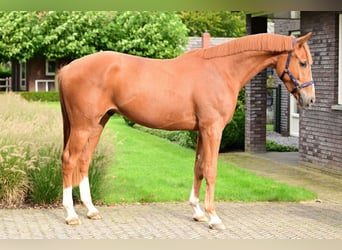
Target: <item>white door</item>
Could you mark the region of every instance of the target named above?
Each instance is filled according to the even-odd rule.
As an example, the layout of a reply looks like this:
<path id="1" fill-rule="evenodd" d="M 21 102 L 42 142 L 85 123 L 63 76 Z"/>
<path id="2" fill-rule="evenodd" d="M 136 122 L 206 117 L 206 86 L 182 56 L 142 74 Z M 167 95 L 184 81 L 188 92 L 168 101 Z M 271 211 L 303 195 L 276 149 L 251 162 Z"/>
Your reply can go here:
<path id="1" fill-rule="evenodd" d="M 295 98 L 291 95 L 290 98 L 290 136 L 294 136 L 298 137 L 299 135 L 299 113 L 297 105 Z"/>

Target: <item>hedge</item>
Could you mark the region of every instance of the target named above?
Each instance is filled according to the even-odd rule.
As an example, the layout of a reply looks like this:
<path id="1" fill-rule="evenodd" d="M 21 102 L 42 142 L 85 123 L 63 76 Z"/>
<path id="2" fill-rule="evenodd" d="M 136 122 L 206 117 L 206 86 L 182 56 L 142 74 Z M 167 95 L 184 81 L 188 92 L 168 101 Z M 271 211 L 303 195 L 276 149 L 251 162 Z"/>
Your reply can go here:
<path id="1" fill-rule="evenodd" d="M 29 101 L 38 101 L 55 102 L 59 102 L 59 92 L 16 92 L 19 94 L 25 99 Z"/>

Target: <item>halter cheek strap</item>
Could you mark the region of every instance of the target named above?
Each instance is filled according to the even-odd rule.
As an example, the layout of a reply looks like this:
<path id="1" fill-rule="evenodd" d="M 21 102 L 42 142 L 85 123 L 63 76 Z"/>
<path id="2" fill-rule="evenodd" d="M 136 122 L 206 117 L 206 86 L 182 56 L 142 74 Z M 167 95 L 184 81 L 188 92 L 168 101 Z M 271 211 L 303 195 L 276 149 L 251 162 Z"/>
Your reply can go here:
<path id="1" fill-rule="evenodd" d="M 291 94 L 293 94 L 300 90 L 302 88 L 308 87 L 309 86 L 315 83 L 314 82 L 313 80 L 312 80 L 308 82 L 302 84 L 297 81 L 297 80 L 290 71 L 289 68 L 290 61 L 292 53 L 292 51 L 291 49 L 288 53 L 288 55 L 285 68 L 280 77 L 281 81 L 282 79 L 282 82 L 285 75 L 285 74 L 289 74 L 288 75 L 293 83 L 294 83 L 295 87 L 291 92 Z M 296 41 L 296 38 L 293 38 L 292 42 L 292 46 L 293 48 Z"/>

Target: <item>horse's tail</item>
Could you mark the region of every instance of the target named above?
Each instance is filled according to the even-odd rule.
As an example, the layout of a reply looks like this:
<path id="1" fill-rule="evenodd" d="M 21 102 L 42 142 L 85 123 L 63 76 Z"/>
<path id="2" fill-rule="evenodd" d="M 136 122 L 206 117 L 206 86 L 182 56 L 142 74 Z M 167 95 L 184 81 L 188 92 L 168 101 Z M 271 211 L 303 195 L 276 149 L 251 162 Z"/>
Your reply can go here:
<path id="1" fill-rule="evenodd" d="M 63 69 L 64 68 L 60 69 L 57 76 L 58 82 L 59 94 L 61 109 L 63 121 L 63 134 L 64 142 L 63 149 L 65 149 L 66 145 L 70 135 L 70 123 L 68 115 L 66 110 L 65 103 L 64 95 L 63 90 Z"/>
<path id="2" fill-rule="evenodd" d="M 69 152 L 65 152 L 66 147 L 70 136 L 70 121 L 67 110 L 66 105 L 66 103 L 64 91 L 66 91 L 64 85 L 63 87 L 64 70 L 63 72 L 64 67 L 58 71 L 57 80 L 58 78 L 58 85 L 59 93 L 63 123 L 63 140 L 64 138 L 63 146 L 63 150 L 62 159 L 67 160 L 66 158 L 69 158 Z M 77 163 L 73 170 L 72 177 L 72 185 L 73 187 L 78 186 L 81 180 L 80 168 L 79 167 Z"/>

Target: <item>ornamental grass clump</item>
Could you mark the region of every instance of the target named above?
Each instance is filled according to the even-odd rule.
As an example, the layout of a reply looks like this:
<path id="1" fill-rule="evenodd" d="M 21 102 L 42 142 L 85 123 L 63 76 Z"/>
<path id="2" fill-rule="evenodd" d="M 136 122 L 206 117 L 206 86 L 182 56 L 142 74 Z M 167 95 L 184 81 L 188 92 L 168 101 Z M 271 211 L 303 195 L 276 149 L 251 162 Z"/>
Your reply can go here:
<path id="1" fill-rule="evenodd" d="M 21 141 L 16 144 L 7 144 L 6 146 L 2 137 L 0 141 L 0 199 L 5 206 L 17 206 L 24 202 L 26 196 L 30 188 L 29 181 L 27 174 L 28 169 L 32 170 L 35 168 L 33 163 L 35 158 L 31 158 L 28 153 L 28 145 Z"/>
<path id="2" fill-rule="evenodd" d="M 12 94 L 1 94 L 0 97 L 0 167 L 0 205 L 8 207 L 17 207 L 29 204 L 36 204 L 43 205 L 59 203 L 62 197 L 62 174 L 61 157 L 63 144 L 62 118 L 60 109 L 36 102 L 28 102 L 18 95 Z M 92 163 L 89 172 L 90 185 L 95 186 L 93 189 L 94 200 L 101 201 L 102 197 L 104 180 L 113 152 L 113 137 L 107 134 L 100 142 L 98 147 L 94 154 Z"/>

